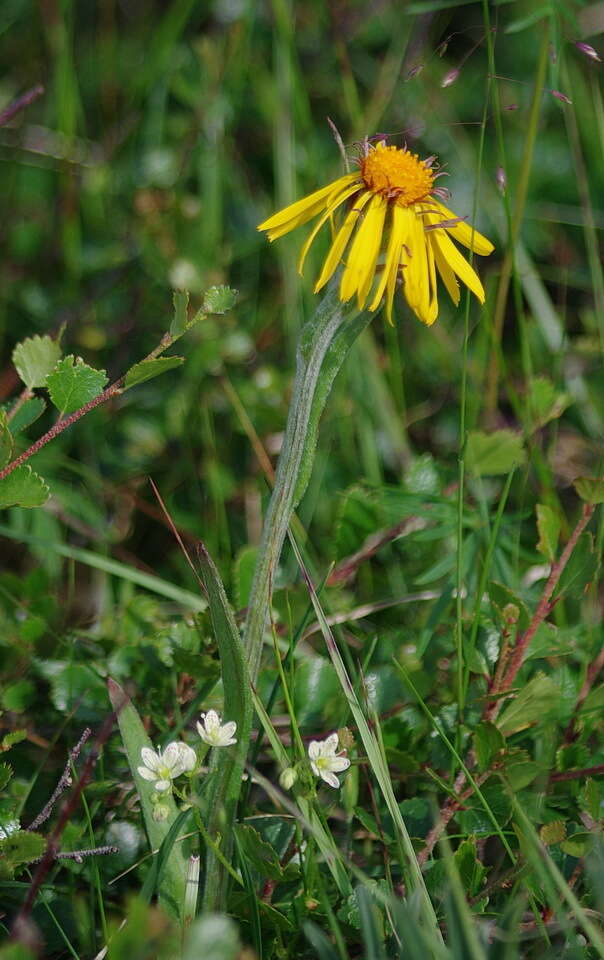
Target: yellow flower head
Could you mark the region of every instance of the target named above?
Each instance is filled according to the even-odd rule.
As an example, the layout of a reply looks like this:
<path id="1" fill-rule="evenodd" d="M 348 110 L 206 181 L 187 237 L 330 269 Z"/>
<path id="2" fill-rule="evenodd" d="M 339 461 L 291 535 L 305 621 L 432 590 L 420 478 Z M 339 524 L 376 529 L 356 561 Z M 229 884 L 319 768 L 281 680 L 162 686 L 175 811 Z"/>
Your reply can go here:
<path id="1" fill-rule="evenodd" d="M 327 283 L 344 257 L 345 261 L 340 283 L 340 299 L 346 303 L 356 294 L 360 310 L 373 292 L 368 309 L 377 310 L 384 296 L 388 320 L 392 323 L 392 305 L 397 278 L 401 276 L 406 300 L 419 319 L 430 325 L 436 320 L 438 312 L 436 275 L 437 271 L 456 306 L 460 298 L 458 278 L 484 303 L 484 291 L 478 276 L 449 237 L 479 254 L 488 256 L 494 248 L 490 241 L 445 207 L 439 198 L 446 198 L 446 190 L 435 186 L 434 157 L 422 160 L 407 150 L 388 145 L 382 140 L 373 145 L 365 140 L 358 172 L 346 175 L 278 212 L 259 225 L 258 229 L 266 231 L 271 242 L 320 214 L 301 251 L 298 271 L 302 273 L 306 255 L 321 228 L 346 201 L 347 211 L 335 234 L 315 287 L 316 293 Z M 380 253 L 384 256 L 383 271 L 376 275 Z"/>

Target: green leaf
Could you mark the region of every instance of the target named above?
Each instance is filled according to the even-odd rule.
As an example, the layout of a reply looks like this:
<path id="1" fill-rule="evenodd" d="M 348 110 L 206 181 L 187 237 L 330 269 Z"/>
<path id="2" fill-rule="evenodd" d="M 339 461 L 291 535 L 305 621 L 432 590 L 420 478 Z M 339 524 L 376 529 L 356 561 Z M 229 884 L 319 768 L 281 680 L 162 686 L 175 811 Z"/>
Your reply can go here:
<path id="1" fill-rule="evenodd" d="M 12 355 L 13 363 L 22 381 L 28 389 L 45 386 L 48 376 L 55 367 L 61 356 L 61 348 L 59 342 L 46 335 L 42 336 L 36 335 L 16 345 Z"/>
<path id="2" fill-rule="evenodd" d="M 22 864 L 28 863 L 42 856 L 46 847 L 46 838 L 37 833 L 24 830 L 19 830 L 0 840 L 0 863 L 2 870 L 11 875 L 16 867 Z"/>
<path id="3" fill-rule="evenodd" d="M 207 593 L 212 624 L 219 648 L 224 696 L 224 717 L 237 723 L 237 744 L 227 750 L 214 750 L 211 762 L 212 781 L 209 802 L 209 816 L 206 826 L 210 837 L 217 839 L 219 833 L 224 837 L 222 851 L 228 860 L 232 855 L 233 827 L 252 723 L 253 712 L 246 653 L 218 572 L 202 542 L 198 554 L 202 578 Z M 228 876 L 212 850 L 207 849 L 206 874 L 203 899 L 204 911 L 225 908 Z"/>
<path id="4" fill-rule="evenodd" d="M 539 535 L 539 540 L 537 544 L 537 550 L 547 558 L 551 563 L 555 560 L 561 525 L 558 514 L 549 506 L 542 504 L 537 504 L 536 508 L 537 522 L 537 527 Z"/>
<path id="5" fill-rule="evenodd" d="M 474 747 L 476 754 L 479 770 L 482 772 L 488 769 L 492 761 L 500 752 L 505 746 L 505 741 L 503 736 L 499 729 L 493 724 L 487 721 L 483 721 L 476 728 L 474 736 Z"/>
<path id="6" fill-rule="evenodd" d="M 604 478 L 598 478 L 582 477 L 576 479 L 573 484 L 578 495 L 581 499 L 591 504 L 598 504 L 604 502 Z"/>
<path id="7" fill-rule="evenodd" d="M 512 789 L 517 792 L 532 783 L 541 771 L 540 766 L 530 759 L 528 752 L 522 749 L 511 749 L 505 757 L 504 772 L 505 778 Z"/>
<path id="8" fill-rule="evenodd" d="M 584 532 L 579 539 L 561 576 L 556 593 L 577 599 L 582 597 L 586 589 L 594 580 L 599 564 L 599 558 L 594 548 L 594 540 L 592 534 L 588 532 Z"/>
<path id="9" fill-rule="evenodd" d="M 239 296 L 238 291 L 225 285 L 221 285 L 211 287 L 205 292 L 202 310 L 207 313 L 220 314 L 224 314 L 233 308 Z"/>
<path id="10" fill-rule="evenodd" d="M 560 697 L 560 688 L 550 676 L 540 673 L 529 681 L 498 718 L 496 724 L 503 735 L 507 736 L 527 728 L 537 721 L 541 720 L 556 707 Z"/>
<path id="11" fill-rule="evenodd" d="M 545 376 L 531 378 L 527 395 L 527 402 L 529 414 L 534 430 L 542 427 L 553 419 L 557 419 L 572 402 L 572 398 L 568 393 L 559 392 L 551 381 Z"/>
<path id="12" fill-rule="evenodd" d="M 276 852 L 269 843 L 263 840 L 258 831 L 249 825 L 239 824 L 234 827 L 237 834 L 237 840 L 241 850 L 245 855 L 248 866 L 255 871 L 261 877 L 267 877 L 277 882 L 282 881 L 284 872 Z"/>
<path id="13" fill-rule="evenodd" d="M 478 854 L 476 842 L 473 838 L 467 838 L 461 842 L 454 855 L 454 861 L 466 893 L 471 896 L 478 894 L 483 884 L 486 870 L 481 863 Z"/>
<path id="14" fill-rule="evenodd" d="M 13 436 L 10 430 L 7 419 L 7 415 L 4 410 L 0 410 L 0 468 L 3 468 L 10 460 L 12 456 L 14 443 L 13 442 Z"/>
<path id="15" fill-rule="evenodd" d="M 30 508 L 41 506 L 47 501 L 50 495 L 50 489 L 43 479 L 26 464 L 22 464 L 14 469 L 9 475 L 0 480 L 0 509 L 15 506 Z"/>
<path id="16" fill-rule="evenodd" d="M 110 678 L 107 682 L 109 695 L 113 709 L 115 710 L 122 739 L 133 779 L 139 796 L 147 833 L 152 851 L 158 851 L 179 814 L 172 793 L 167 793 L 162 796 L 162 805 L 167 808 L 167 815 L 165 820 L 157 822 L 153 817 L 154 806 L 151 799 L 155 786 L 142 778 L 138 772 L 138 768 L 141 764 L 141 749 L 145 747 L 154 748 L 145 731 L 136 709 L 121 687 Z M 165 866 L 159 888 L 159 899 L 172 915 L 178 918 L 184 901 L 187 862 L 187 858 L 183 850 L 183 843 L 174 843 Z"/>
<path id="17" fill-rule="evenodd" d="M 482 476 L 506 474 L 525 462 L 526 457 L 521 436 L 509 429 L 502 429 L 489 434 L 479 431 L 473 431 L 468 434 L 466 449 L 466 463 L 468 470 L 477 476 Z"/>
<path id="18" fill-rule="evenodd" d="M 88 366 L 81 358 L 70 355 L 59 361 L 51 374 L 47 378 L 46 384 L 52 401 L 62 415 L 71 413 L 97 397 L 102 391 L 108 381 L 107 373 L 103 370 L 97 370 Z"/>
<path id="19" fill-rule="evenodd" d="M 506 607 L 512 607 L 516 608 L 517 614 L 516 624 L 518 629 L 522 631 L 528 627 L 530 620 L 530 614 L 528 608 L 521 598 L 505 585 L 497 581 L 491 581 L 488 586 L 488 592 L 490 600 L 497 609 L 503 620 L 507 620 L 504 613 Z"/>
<path id="20" fill-rule="evenodd" d="M 11 765 L 2 761 L 0 764 L 0 791 L 5 789 L 13 774 L 13 771 Z"/>
<path id="21" fill-rule="evenodd" d="M 566 837 L 566 826 L 563 820 L 558 819 L 543 825 L 539 831 L 539 835 L 542 842 L 547 846 L 561 843 Z"/>
<path id="22" fill-rule="evenodd" d="M 23 729 L 17 729 L 5 734 L 0 742 L 0 751 L 5 752 L 11 749 L 11 747 L 25 740 L 27 736 L 27 731 Z"/>
<path id="23" fill-rule="evenodd" d="M 150 360 L 142 361 L 132 366 L 125 375 L 125 388 L 129 389 L 134 386 L 158 376 L 167 371 L 178 367 L 184 363 L 184 357 L 160 357 Z"/>
<path id="24" fill-rule="evenodd" d="M 39 418 L 46 408 L 46 401 L 40 397 L 33 397 L 24 402 L 9 422 L 9 428 L 14 436 L 32 424 Z"/>
<path id="25" fill-rule="evenodd" d="M 581 831 L 567 837 L 560 845 L 560 849 L 566 854 L 575 858 L 580 858 L 584 856 L 592 843 L 593 845 L 594 836 L 588 832 Z"/>
<path id="26" fill-rule="evenodd" d="M 173 297 L 174 315 L 169 332 L 172 337 L 180 337 L 185 331 L 187 326 L 188 318 L 189 292 L 184 290 L 174 290 Z"/>

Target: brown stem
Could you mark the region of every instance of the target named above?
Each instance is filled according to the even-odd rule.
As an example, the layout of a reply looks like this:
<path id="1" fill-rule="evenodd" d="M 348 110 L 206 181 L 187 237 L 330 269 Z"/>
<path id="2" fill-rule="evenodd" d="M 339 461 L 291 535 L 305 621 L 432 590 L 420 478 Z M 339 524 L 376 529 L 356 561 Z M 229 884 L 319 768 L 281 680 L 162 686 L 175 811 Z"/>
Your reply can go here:
<path id="1" fill-rule="evenodd" d="M 528 627 L 518 638 L 516 645 L 502 683 L 502 693 L 510 689 L 521 667 L 526 652 L 538 628 L 549 613 L 552 606 L 550 602 L 554 591 L 580 537 L 592 516 L 595 509 L 595 505 L 584 503 L 581 516 L 566 545 L 559 559 L 552 567 L 551 572 L 536 610 Z M 497 713 L 499 702 L 495 702 L 489 714 L 489 720 Z"/>
<path id="2" fill-rule="evenodd" d="M 565 745 L 571 743 L 575 737 L 575 728 L 576 716 L 582 705 L 586 699 L 596 678 L 604 666 L 604 646 L 596 658 L 589 666 L 585 679 L 578 696 L 572 716 L 565 732 L 564 741 Z"/>
<path id="3" fill-rule="evenodd" d="M 436 844 L 452 818 L 474 791 L 475 786 L 470 784 L 462 793 L 458 793 L 466 781 L 465 773 L 461 770 L 455 781 L 454 790 L 457 795 L 449 797 L 441 809 L 437 822 L 427 835 L 424 848 L 417 854 L 418 864 L 423 865 L 431 854 Z M 475 785 L 479 787 L 486 781 L 493 771 L 487 770 L 475 778 Z"/>
<path id="4" fill-rule="evenodd" d="M 572 770 L 552 773 L 549 778 L 549 782 L 559 782 L 585 778 L 591 776 L 596 776 L 604 774 L 604 764 L 600 764 L 595 766 Z"/>
<path id="5" fill-rule="evenodd" d="M 64 419 L 61 419 L 42 436 L 17 458 L 3 468 L 0 472 L 0 480 L 4 479 L 18 467 L 37 453 L 45 445 L 93 409 L 101 405 L 120 393 L 123 387 L 125 379 L 125 374 L 117 380 L 100 394 Z M 176 338 L 165 332 L 160 342 L 140 363 L 148 362 L 156 358 L 174 343 Z"/>
<path id="6" fill-rule="evenodd" d="M 46 91 L 40 83 L 21 96 L 17 98 L 2 111 L 0 113 L 0 126 L 6 125 L 15 115 L 28 106 L 42 95 Z"/>

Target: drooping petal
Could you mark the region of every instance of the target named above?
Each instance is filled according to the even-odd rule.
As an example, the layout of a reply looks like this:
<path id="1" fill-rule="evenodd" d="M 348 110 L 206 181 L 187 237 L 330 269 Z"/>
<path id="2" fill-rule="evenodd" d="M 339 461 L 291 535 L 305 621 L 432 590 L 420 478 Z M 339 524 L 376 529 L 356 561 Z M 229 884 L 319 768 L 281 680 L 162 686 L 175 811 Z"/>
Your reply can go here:
<path id="1" fill-rule="evenodd" d="M 325 201 L 332 191 L 340 185 L 344 187 L 359 179 L 358 172 L 341 177 L 322 188 L 282 209 L 265 220 L 256 228 L 261 231 L 267 231 L 271 242 L 279 236 L 306 222 L 323 209 L 325 205 Z"/>
<path id="2" fill-rule="evenodd" d="M 358 190 L 357 184 L 348 185 L 343 189 L 338 191 L 334 196 L 328 198 L 328 204 L 325 211 L 309 235 L 302 248 L 298 265 L 298 273 L 302 275 L 305 260 L 309 250 L 316 236 L 321 228 L 334 212 L 344 201 Z"/>
<path id="3" fill-rule="evenodd" d="M 313 291 L 317 294 L 329 280 L 337 267 L 355 226 L 363 209 L 372 196 L 367 190 L 355 199 L 353 208 L 349 211 L 333 241 L 322 268 L 321 273 Z"/>
<path id="4" fill-rule="evenodd" d="M 430 296 L 428 311 L 428 317 L 426 321 L 428 325 L 432 325 L 437 318 L 438 312 L 438 301 L 437 284 L 434 255 L 431 243 L 427 239 L 426 246 L 426 253 L 428 269 Z"/>
<path id="5" fill-rule="evenodd" d="M 460 296 L 460 290 L 458 281 L 453 271 L 445 259 L 436 241 L 436 236 L 437 230 L 429 235 L 430 246 L 433 253 L 438 272 L 453 302 L 456 306 L 459 304 Z"/>
<path id="6" fill-rule="evenodd" d="M 494 245 L 484 236 L 463 220 L 452 226 L 445 228 L 453 239 L 480 255 L 488 255 L 494 250 Z M 457 215 L 451 211 L 438 201 L 432 200 L 431 202 L 442 214 L 444 221 L 457 219 Z"/>
<path id="7" fill-rule="evenodd" d="M 429 323 L 430 312 L 429 314 L 430 292 L 426 248 L 427 242 L 421 217 L 412 212 L 410 238 L 408 244 L 411 256 L 407 259 L 404 274 L 404 291 L 407 302 L 422 322 Z"/>
<path id="8" fill-rule="evenodd" d="M 351 299 L 354 294 L 358 292 L 359 308 L 363 306 L 368 288 L 367 283 L 371 283 L 373 276 L 381 242 L 383 225 L 386 208 L 386 200 L 380 195 L 374 195 L 371 200 L 366 214 L 355 235 L 342 277 L 340 291 L 340 298 L 345 302 Z"/>
<path id="9" fill-rule="evenodd" d="M 482 305 L 485 299 L 484 289 L 476 273 L 460 253 L 444 231 L 438 230 L 434 232 L 434 242 L 437 244 L 441 254 L 449 266 L 459 278 L 476 296 Z"/>
<path id="10" fill-rule="evenodd" d="M 373 300 L 369 307 L 370 311 L 376 310 L 387 287 L 386 305 L 387 321 L 392 324 L 392 306 L 396 279 L 400 265 L 403 247 L 407 239 L 409 224 L 409 220 L 406 209 L 398 205 L 394 205 L 392 209 L 392 220 L 389 241 L 385 261 L 384 269 Z"/>

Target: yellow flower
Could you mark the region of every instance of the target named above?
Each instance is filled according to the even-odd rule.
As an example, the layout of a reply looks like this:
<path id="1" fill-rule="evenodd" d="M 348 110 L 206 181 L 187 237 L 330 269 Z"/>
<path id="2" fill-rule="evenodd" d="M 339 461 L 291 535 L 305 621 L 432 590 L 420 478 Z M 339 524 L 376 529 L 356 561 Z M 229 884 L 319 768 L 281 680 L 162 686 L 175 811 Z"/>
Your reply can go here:
<path id="1" fill-rule="evenodd" d="M 441 203 L 448 191 L 435 185 L 434 156 L 422 161 L 406 149 L 389 146 L 383 140 L 374 145 L 365 140 L 358 172 L 348 174 L 278 212 L 259 225 L 258 229 L 267 231 L 270 242 L 319 215 L 319 219 L 302 248 L 299 263 L 300 275 L 309 249 L 323 224 L 331 220 L 336 210 L 347 202 L 347 211 L 334 235 L 315 288 L 316 293 L 329 281 L 347 251 L 340 283 L 340 299 L 347 303 L 356 293 L 359 309 L 363 308 L 373 292 L 367 309 L 376 311 L 385 295 L 387 318 L 392 323 L 392 305 L 397 278 L 401 275 L 406 301 L 422 322 L 432 324 L 437 318 L 438 308 L 436 275 L 437 271 L 456 306 L 460 297 L 458 278 L 484 303 L 484 291 L 480 279 L 450 238 L 481 255 L 489 255 L 494 247 L 489 241 Z M 376 275 L 380 254 L 384 255 L 382 274 Z"/>

